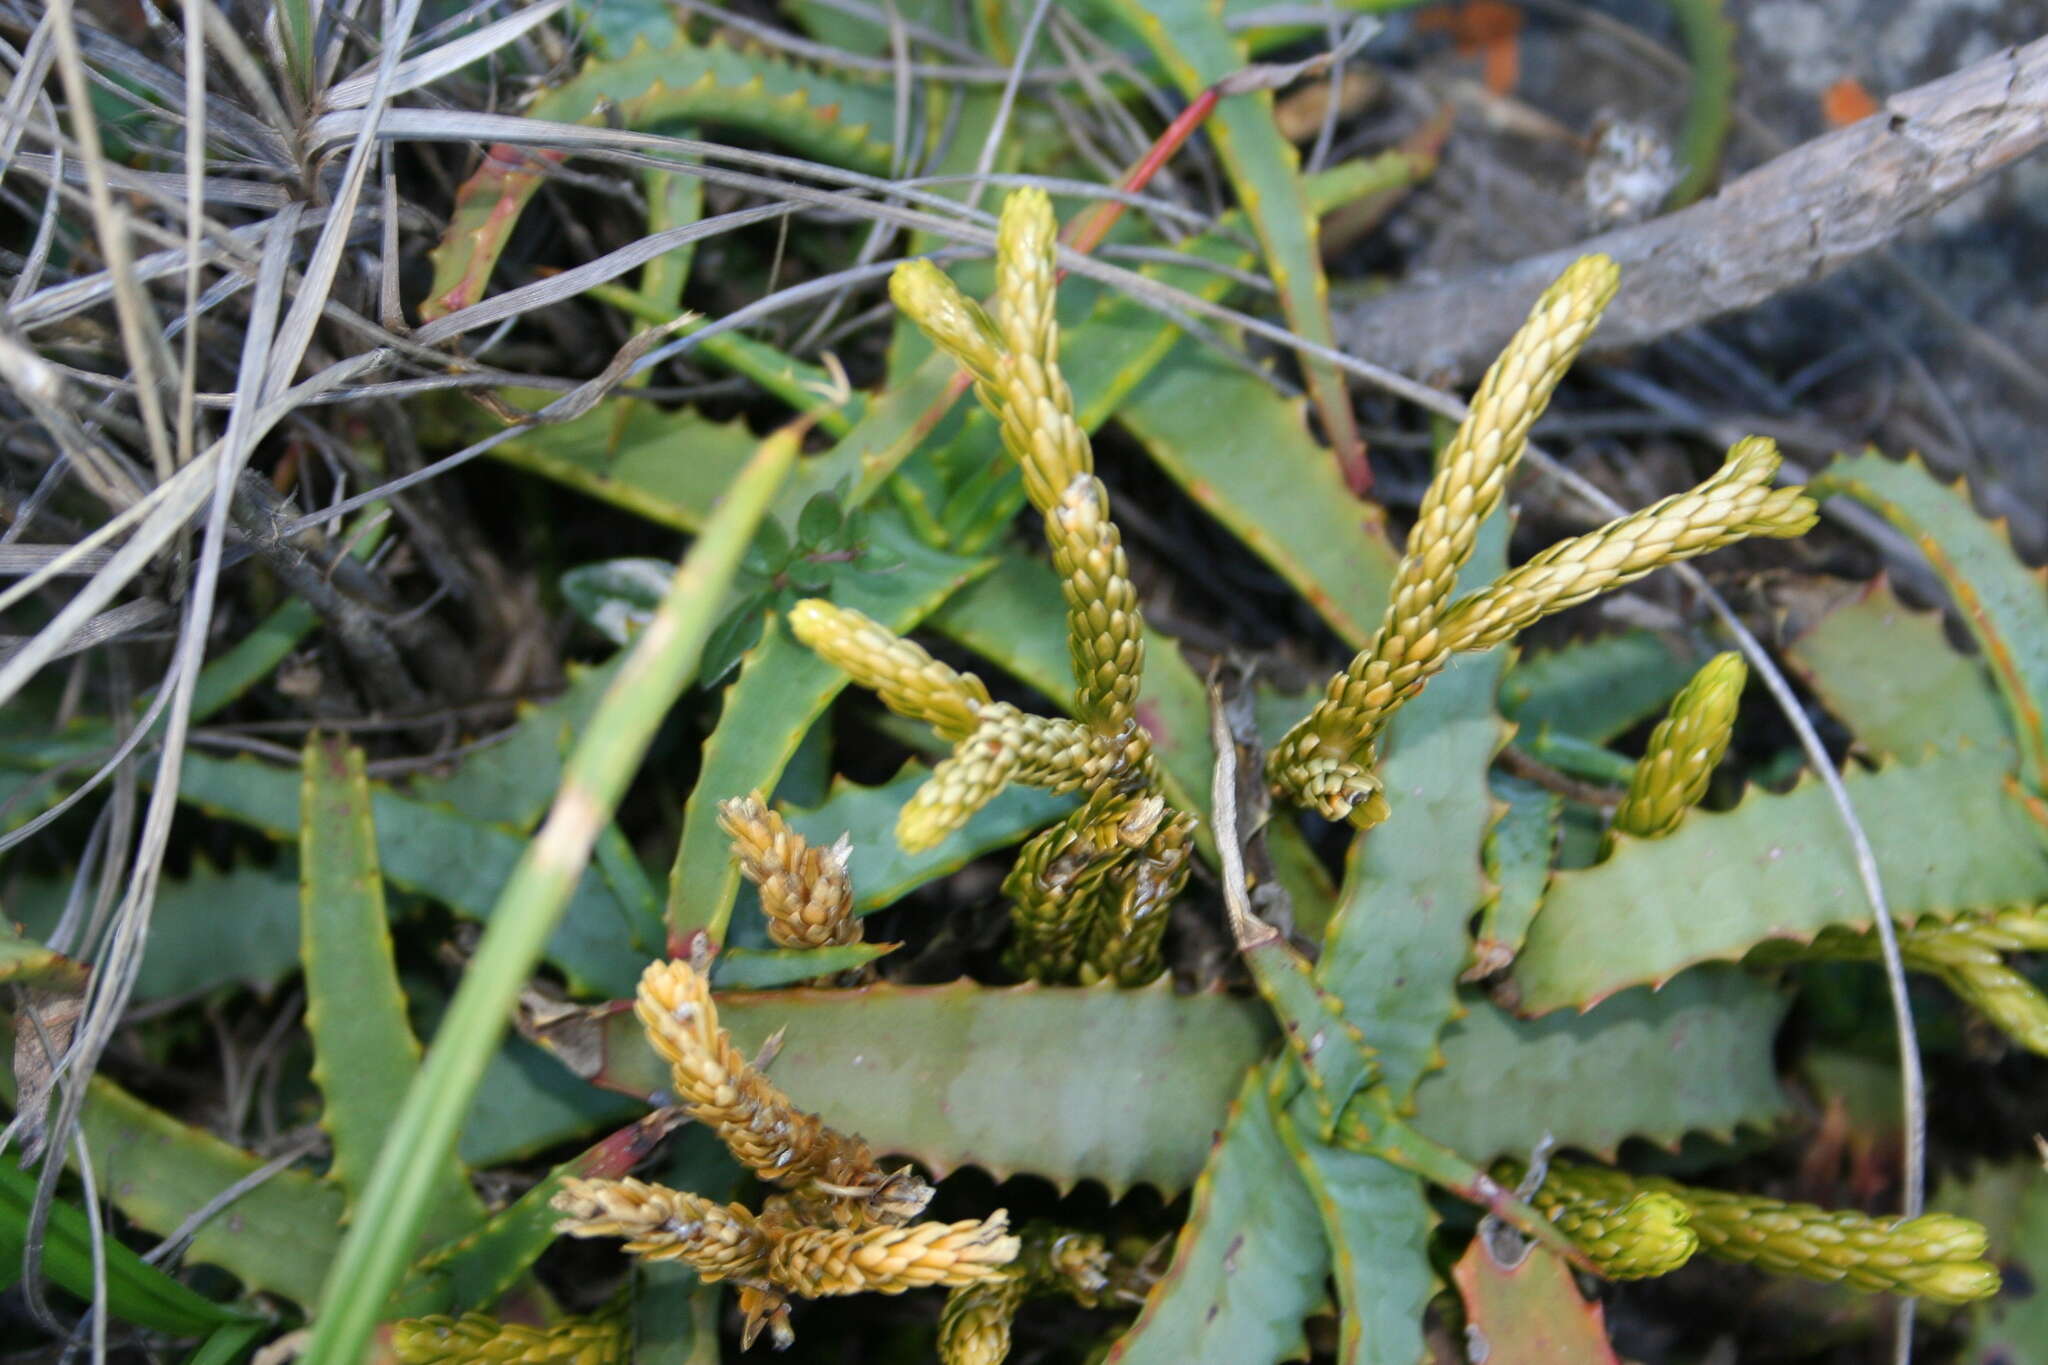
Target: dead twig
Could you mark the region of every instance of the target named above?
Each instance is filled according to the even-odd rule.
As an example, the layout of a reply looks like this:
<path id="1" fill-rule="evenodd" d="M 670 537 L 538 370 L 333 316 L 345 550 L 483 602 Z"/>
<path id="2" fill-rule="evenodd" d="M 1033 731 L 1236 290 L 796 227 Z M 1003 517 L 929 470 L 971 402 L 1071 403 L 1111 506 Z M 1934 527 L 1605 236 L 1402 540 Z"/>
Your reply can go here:
<path id="1" fill-rule="evenodd" d="M 1601 321 L 1601 346 L 1634 346 L 1820 279 L 1886 242 L 1987 176 L 2048 142 L 2048 39 L 2043 37 L 1891 98 L 1879 114 L 1796 147 L 1726 186 L 1717 196 L 1687 209 L 1500 268 L 1473 273 L 1434 287 L 1400 290 L 1342 312 L 1335 322 L 1345 349 L 1400 372 L 1461 379 L 1475 377 L 1500 350 L 1525 306 L 1576 257 L 1602 251 L 1622 265 L 1623 288 Z"/>

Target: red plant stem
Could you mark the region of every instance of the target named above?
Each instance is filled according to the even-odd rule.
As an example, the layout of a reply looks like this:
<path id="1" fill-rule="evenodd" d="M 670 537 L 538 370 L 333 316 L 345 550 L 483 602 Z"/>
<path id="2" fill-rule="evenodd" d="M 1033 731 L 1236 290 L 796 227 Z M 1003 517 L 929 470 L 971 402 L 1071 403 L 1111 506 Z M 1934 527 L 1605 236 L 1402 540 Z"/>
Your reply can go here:
<path id="1" fill-rule="evenodd" d="M 1128 193 L 1140 192 L 1214 110 L 1220 98 L 1220 85 L 1212 85 L 1187 106 L 1164 131 L 1122 182 L 1121 188 Z M 1069 246 L 1083 254 L 1092 253 L 1128 208 L 1121 200 L 1104 201 L 1088 218 L 1075 220 L 1065 235 Z"/>

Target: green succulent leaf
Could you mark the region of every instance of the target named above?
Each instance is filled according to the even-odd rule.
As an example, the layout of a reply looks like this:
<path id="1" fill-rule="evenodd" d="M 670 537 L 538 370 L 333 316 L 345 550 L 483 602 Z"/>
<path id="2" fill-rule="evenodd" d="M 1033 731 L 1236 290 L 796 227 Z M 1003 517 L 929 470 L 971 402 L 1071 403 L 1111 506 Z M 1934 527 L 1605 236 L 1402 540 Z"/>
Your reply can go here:
<path id="1" fill-rule="evenodd" d="M 1437 1283 L 1426 1250 L 1435 1219 L 1422 1179 L 1376 1156 L 1322 1143 L 1285 1114 L 1276 1116 L 1278 1129 L 1318 1209 L 1340 1307 L 1339 1360 L 1348 1365 L 1414 1365 L 1427 1357 L 1421 1317 Z"/>
<path id="2" fill-rule="evenodd" d="M 699 777 L 685 808 L 683 833 L 669 884 L 667 918 L 673 931 L 706 928 L 721 940 L 739 887 L 739 874 L 728 855 L 729 839 L 717 826 L 717 803 L 755 790 L 771 794 L 804 735 L 848 681 L 846 674 L 798 643 L 778 623 L 746 655 L 738 677 L 726 691 L 718 725 L 704 746 Z M 902 555 L 905 565 L 895 573 L 858 576 L 844 581 L 836 600 L 899 632 L 911 629 L 963 586 L 987 571 L 991 562 L 959 558 L 918 543 L 895 514 L 875 516 L 871 534 Z"/>
<path id="3" fill-rule="evenodd" d="M 1518 660 L 1509 668 L 1500 688 L 1500 710 L 1527 736 L 1546 730 L 1597 744 L 1606 743 L 1660 712 L 1691 677 L 1700 661 L 1696 653 L 1664 635 L 1647 631 L 1627 631 L 1576 642 Z"/>
<path id="4" fill-rule="evenodd" d="M 1466 998 L 1467 1013 L 1448 1027 L 1441 1043 L 1446 1065 L 1425 1077 L 1415 1093 L 1415 1128 L 1477 1163 L 1526 1152 L 1545 1130 L 1563 1144 L 1612 1159 L 1630 1136 L 1673 1147 L 1691 1131 L 1729 1138 L 1742 1126 L 1768 1126 L 1791 1114 L 1791 1104 L 1778 1079 L 1773 1047 L 1790 998 L 1774 986 L 1737 968 L 1717 964 L 1688 970 L 1657 991 L 1639 987 L 1611 996 L 1587 1013 L 1554 1013 L 1535 1020 L 1520 1019 L 1474 995 Z"/>
<path id="5" fill-rule="evenodd" d="M 1344 1015 L 1345 1002 L 1320 987 L 1307 960 L 1279 935 L 1241 950 L 1266 1003 L 1272 1010 L 1297 1070 L 1276 1069 L 1274 1085 L 1293 1095 L 1315 1140 L 1333 1141 L 1341 1113 L 1360 1090 L 1376 1082 L 1380 1075 L 1373 1051 L 1367 1047 L 1356 1026 Z"/>
<path id="6" fill-rule="evenodd" d="M 1558 840 L 1563 797 L 1533 783 L 1497 771 L 1489 776 L 1490 789 L 1501 813 L 1486 837 L 1484 864 L 1493 889 L 1485 905 L 1474 946 L 1474 963 L 1469 975 L 1480 978 L 1506 965 L 1520 951 L 1547 888 Z"/>
<path id="7" fill-rule="evenodd" d="M 1331 1257 L 1320 1228 L 1318 1209 L 1283 1142 L 1267 1099 L 1265 1069 L 1252 1072 L 1229 1104 L 1227 1122 L 1193 1192 L 1190 1209 L 1167 1268 L 1132 1327 L 1110 1348 L 1110 1365 L 1182 1365 L 1195 1361 L 1278 1361 L 1307 1355 L 1302 1323 L 1322 1300 Z"/>
<path id="8" fill-rule="evenodd" d="M 637 1288 L 633 1313 L 634 1365 L 722 1365 L 719 1327 L 721 1296 L 720 1286 L 702 1284 L 695 1272 L 680 1264 L 640 1261 L 635 1270 Z"/>
<path id="9" fill-rule="evenodd" d="M 950 873 L 982 854 L 1014 844 L 1065 815 L 1075 803 L 1075 797 L 1054 795 L 1036 787 L 1010 786 L 973 815 L 967 824 L 931 848 L 913 854 L 902 849 L 894 834 L 901 809 L 931 774 L 928 766 L 912 761 L 890 782 L 873 788 L 841 779 L 835 780 L 826 801 L 815 809 L 785 812 L 789 825 L 815 845 L 828 845 L 843 834 L 850 838 L 849 871 L 859 913 L 889 906 L 919 886 Z"/>
<path id="10" fill-rule="evenodd" d="M 1788 645 L 1788 660 L 1832 712 L 1848 726 L 1860 747 L 1877 756 L 1915 759 L 1932 747 L 1950 747 L 1960 742 L 2016 760 L 2012 731 L 1991 677 L 1981 661 L 1958 652 L 1948 642 L 1939 611 L 1915 611 L 1899 601 L 1884 578 L 1873 580 L 1859 596 L 1834 608 Z"/>
<path id="11" fill-rule="evenodd" d="M 509 1037 L 489 1061 L 462 1128 L 457 1157 L 474 1169 L 485 1169 L 527 1159 L 643 1114 L 643 1104 L 591 1086 L 564 1071 L 556 1060 L 523 1038 Z"/>
<path id="12" fill-rule="evenodd" d="M 94 1176 L 100 1195 L 139 1228 L 160 1236 L 170 1235 L 195 1213 L 211 1206 L 232 1187 L 249 1180 L 267 1163 L 198 1129 L 180 1123 L 100 1077 L 91 1080 L 80 1128 L 92 1151 Z M 274 1293 L 310 1309 L 316 1302 L 321 1282 L 339 1241 L 345 1196 L 340 1186 L 288 1167 L 257 1180 L 197 1229 L 182 1261 L 219 1266 L 238 1277 L 247 1291 Z M 16 1082 L 10 1068 L 0 1068 L 0 1095 L 13 1102 Z M 12 1047 L 12 1029 L 0 1029 L 0 1040 Z"/>
<path id="13" fill-rule="evenodd" d="M 872 986 L 850 991 L 796 990 L 721 996 L 721 1020 L 745 1050 L 786 1028 L 774 1076 L 800 1104 L 885 1150 L 914 1156 L 939 1175 L 963 1165 L 1039 1175 L 1064 1188 L 1081 1179 L 1099 1180 L 1115 1195 L 1139 1182 L 1172 1194 L 1193 1182 L 1243 1071 L 1273 1049 L 1272 1016 L 1260 1001 L 1216 995 L 1176 996 L 1162 986 L 1133 991 L 1038 987 L 984 988 L 963 982 L 941 987 Z M 1785 1000 L 1768 985 L 1729 967 L 1688 973 L 1660 992 L 1629 991 L 1590 1013 L 1520 1022 L 1480 999 L 1443 1036 L 1444 1067 L 1425 1078 L 1416 1093 L 1418 1131 L 1478 1162 L 1521 1153 L 1546 1129 L 1564 1144 L 1606 1154 L 1630 1134 L 1669 1144 L 1693 1129 L 1727 1133 L 1739 1124 L 1768 1124 L 1787 1112 L 1770 1054 Z M 644 1098 L 667 1089 L 670 1078 L 629 1010 L 612 1007 L 551 1044 L 563 1060 L 600 1085 Z"/>
<path id="14" fill-rule="evenodd" d="M 1523 1008 L 1538 1014 L 1570 1005 L 1584 1008 L 1629 985 L 1662 983 L 1694 962 L 1738 958 L 1766 938 L 1806 940 L 1831 923 L 1868 928 L 1868 910 L 1846 834 L 1825 788 L 1811 778 L 1783 796 L 1756 790 L 1729 812 L 1694 811 L 1675 833 L 1658 840 L 1621 839 L 1611 859 L 1590 868 L 1558 872 L 1513 971 Z M 2048 898 L 2048 831 L 2015 789 L 2007 766 L 1993 754 L 1965 750 L 1846 776 L 1847 789 L 1876 856 L 1893 914 L 1902 922 Z"/>
<path id="15" fill-rule="evenodd" d="M 483 920 L 524 847 L 523 839 L 498 826 L 469 820 L 442 806 L 410 800 L 374 783 L 370 800 L 380 837 L 379 854 L 383 875 L 395 886 L 437 900 L 460 915 Z M 577 987 L 620 996 L 631 989 L 647 959 L 660 949 L 636 916 L 594 872 L 581 881 L 561 925 L 549 941 L 547 958 L 563 969 Z M 221 759 L 189 753 L 182 770 L 179 798 L 209 813 L 245 824 L 276 839 L 296 841 L 299 835 L 299 783 L 295 774 L 249 758 Z"/>
<path id="16" fill-rule="evenodd" d="M 935 987 L 871 986 L 849 991 L 789 990 L 720 996 L 721 1021 L 742 1049 L 752 1051 L 779 1029 L 786 1031 L 774 1064 L 774 1079 L 799 1102 L 883 1150 L 912 1155 L 939 1175 L 966 1164 L 998 1173 L 1031 1172 L 1066 1187 L 1083 1178 L 1100 1181 L 1115 1195 L 1141 1182 L 1169 1191 L 1186 1188 L 1200 1170 L 1210 1137 L 1246 1068 L 1269 1048 L 1271 1026 L 1258 1004 L 1220 995 L 1176 996 L 1164 985 L 1129 991 L 1037 987 L 985 988 L 965 982 Z M 562 1048 L 565 1061 L 581 1066 L 586 1055 L 602 1059 L 591 1080 L 642 1097 L 665 1091 L 671 1080 L 629 1010 L 602 1012 Z"/>
<path id="17" fill-rule="evenodd" d="M 583 565 L 562 574 L 561 586 L 565 599 L 581 618 L 615 644 L 626 646 L 652 618 L 675 571 L 672 562 L 637 556 Z"/>
<path id="18" fill-rule="evenodd" d="M 87 979 L 86 967 L 76 961 L 20 934 L 10 922 L 0 918 L 0 983 L 41 986 L 74 991 L 83 989 Z M 10 909 L 15 907 L 10 899 Z"/>
<path id="19" fill-rule="evenodd" d="M 2036 795 L 2048 795 L 2048 589 L 2048 576 L 2023 564 L 2014 551 L 2003 523 L 1990 522 L 1978 514 L 1963 483 L 1942 486 L 1916 457 L 1894 462 L 1873 451 L 1839 459 L 1811 484 L 1816 495 L 1845 494 L 1869 506 L 1914 540 L 1950 593 L 1965 624 L 1969 627 L 2004 699 L 2025 780 Z"/>
<path id="20" fill-rule="evenodd" d="M 1489 896 L 1482 849 L 1496 812 L 1486 774 L 1507 733 L 1494 708 L 1506 651 L 1457 658 L 1419 696 L 1395 713 L 1380 770 L 1391 812 L 1386 822 L 1355 839 L 1317 969 L 1319 984 L 1342 999 L 1351 1019 L 1366 1030 L 1395 1103 L 1406 1103 L 1420 1077 L 1437 1064 L 1437 1038 L 1459 1009 L 1455 985 L 1472 952 L 1469 925 Z M 1498 514 L 1484 527 L 1461 582 L 1485 582 L 1505 564 L 1506 517 Z"/>
<path id="21" fill-rule="evenodd" d="M 713 980 L 720 989 L 759 990 L 811 980 L 862 967 L 902 947 L 899 943 L 859 943 L 813 949 L 750 950 L 745 948 L 727 948 L 714 963 Z"/>
<path id="22" fill-rule="evenodd" d="M 1334 349 L 1326 279 L 1317 245 L 1318 226 L 1299 172 L 1299 158 L 1274 121 L 1271 92 L 1259 91 L 1220 100 L 1204 127 L 1255 233 L 1289 327 L 1303 339 Z M 1134 0 L 1110 0 L 1102 7 L 1138 35 L 1187 99 L 1195 98 L 1214 83 L 1243 68 L 1249 58 L 1243 43 L 1230 33 L 1219 10 L 1201 5 L 1153 6 Z M 1330 361 L 1303 357 L 1308 384 L 1331 440 L 1341 447 L 1356 440 L 1356 429 L 1341 372 Z"/>
<path id="23" fill-rule="evenodd" d="M 621 653 L 595 667 L 571 663 L 567 669 L 568 686 L 561 695 L 540 706 L 522 706 L 518 722 L 509 735 L 463 759 L 452 775 L 413 778 L 407 792 L 416 801 L 449 805 L 468 819 L 498 824 L 523 833 L 535 827 L 560 782 L 564 758 L 575 735 L 586 727 L 625 656 Z M 669 576 L 674 567 L 663 561 L 645 561 Z M 565 581 L 583 570 L 572 570 Z"/>
<path id="24" fill-rule="evenodd" d="M 1384 512 L 1375 504 L 1361 501 L 1346 488 L 1331 451 L 1309 432 L 1305 403 L 1282 396 L 1260 377 L 1235 366 L 1188 338 L 1121 404 L 1117 418 L 1168 475 L 1294 587 L 1340 636 L 1356 649 L 1368 643 L 1384 609 L 1397 558 L 1386 534 Z"/>
<path id="25" fill-rule="evenodd" d="M 575 77 L 545 92 L 523 111 L 528 117 L 570 123 L 599 122 L 609 118 L 635 131 L 700 122 L 766 137 L 814 159 L 879 175 L 889 172 L 893 153 L 881 131 L 891 127 L 890 96 L 885 86 L 817 72 L 760 49 L 743 49 L 719 42 L 701 45 L 682 37 L 658 49 L 643 36 L 620 57 L 593 57 Z M 421 317 L 429 320 L 478 302 L 522 212 L 545 179 L 546 165 L 491 156 L 460 189 L 447 232 L 431 255 L 436 273 Z M 676 30 L 655 25 L 650 31 L 672 36 Z"/>
<path id="26" fill-rule="evenodd" d="M 490 452 L 496 458 L 601 499 L 661 525 L 692 532 L 702 528 L 720 492 L 729 485 L 760 443 L 742 421 L 717 422 L 692 409 L 664 410 L 639 400 L 602 404 L 571 421 L 534 426 L 500 443 Z M 538 408 L 555 395 L 523 394 L 515 389 L 506 400 Z"/>
<path id="27" fill-rule="evenodd" d="M 300 946 L 306 985 L 305 1023 L 314 1046 L 313 1078 L 324 1100 L 320 1123 L 333 1141 L 332 1177 L 349 1193 L 352 1211 L 406 1090 L 417 1072 L 422 1050 L 408 1023 L 406 999 L 398 981 L 378 859 L 378 840 L 361 750 L 315 733 L 303 749 L 299 852 L 302 875 Z M 472 1228 L 484 1213 L 458 1161 L 445 1159 L 422 1235 L 433 1243 Z"/>

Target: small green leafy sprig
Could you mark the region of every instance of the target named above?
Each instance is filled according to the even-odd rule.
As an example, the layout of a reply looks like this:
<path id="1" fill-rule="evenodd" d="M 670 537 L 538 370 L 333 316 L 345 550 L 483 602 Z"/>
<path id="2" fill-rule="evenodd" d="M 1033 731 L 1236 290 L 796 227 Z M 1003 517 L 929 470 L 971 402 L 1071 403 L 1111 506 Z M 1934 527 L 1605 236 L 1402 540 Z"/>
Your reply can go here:
<path id="1" fill-rule="evenodd" d="M 725 678 L 759 639 L 768 612 L 786 613 L 802 598 L 831 593 L 852 576 L 890 573 L 902 567 L 903 558 L 873 535 L 866 507 L 847 507 L 844 488 L 816 492 L 799 511 L 790 529 L 772 516 L 763 519 L 729 591 L 730 603 L 704 649 L 699 685 L 711 685 Z M 650 619 L 673 570 L 670 562 L 648 558 L 622 558 L 580 566 L 561 576 L 562 593 L 581 617 L 617 643 L 624 644 Z"/>

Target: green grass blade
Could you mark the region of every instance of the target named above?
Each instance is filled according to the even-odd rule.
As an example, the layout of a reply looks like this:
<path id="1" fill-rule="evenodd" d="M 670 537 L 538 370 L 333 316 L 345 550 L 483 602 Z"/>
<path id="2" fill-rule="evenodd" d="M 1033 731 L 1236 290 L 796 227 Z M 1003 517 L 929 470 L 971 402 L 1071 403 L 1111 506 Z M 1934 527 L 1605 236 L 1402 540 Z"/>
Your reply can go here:
<path id="1" fill-rule="evenodd" d="M 138 1227 L 163 1237 L 171 1234 L 196 1213 L 214 1205 L 223 1192 L 259 1171 L 263 1160 L 169 1117 L 98 1076 L 91 1080 L 81 1121 L 101 1195 Z M 183 1260 L 219 1266 L 237 1276 L 247 1290 L 273 1293 L 303 1305 L 311 1305 L 338 1238 L 344 1196 L 338 1185 L 288 1168 L 271 1175 L 224 1206 L 195 1233 Z M 16 1093 L 12 1069 L 0 1067 L 0 1095 L 12 1103 Z M 11 1028 L 0 1023 L 0 1049 L 13 1047 Z"/>
<path id="2" fill-rule="evenodd" d="M 1679 140 L 1685 175 L 1666 200 L 1665 211 L 1680 208 L 1700 198 L 1714 186 L 1733 116 L 1733 96 L 1736 74 L 1734 59 L 1735 28 L 1723 10 L 1722 0 L 1666 0 L 1683 33 L 1691 68 L 1687 106 Z"/>
<path id="3" fill-rule="evenodd" d="M 353 1365 L 360 1360 L 429 1209 L 441 1160 L 453 1149 L 463 1114 L 504 1029 L 508 1013 L 581 878 L 596 839 L 609 820 L 662 719 L 691 678 L 725 592 L 768 504 L 794 464 L 799 438 L 786 432 L 770 438 L 732 488 L 680 567 L 662 609 L 639 637 L 600 709 L 572 752 L 554 807 L 507 884 L 427 1058 L 406 1097 L 328 1277 L 322 1308 L 306 1358 L 309 1365 Z"/>
<path id="4" fill-rule="evenodd" d="M 422 1257 L 408 1272 L 401 1298 L 446 1293 L 456 1312 L 487 1309 L 526 1272 L 556 1238 L 554 1227 L 559 1218 L 549 1202 L 567 1177 L 617 1179 L 631 1173 L 651 1153 L 674 1124 L 653 1115 L 617 1131 L 553 1170 L 480 1228 Z"/>
<path id="5" fill-rule="evenodd" d="M 363 1190 L 386 1134 L 419 1065 L 421 1050 L 409 1024 L 387 919 L 368 782 L 361 750 L 317 733 L 308 737 L 302 760 L 300 860 L 302 881 L 300 942 L 306 993 L 305 1023 L 314 1047 L 313 1078 L 323 1097 L 321 1124 L 333 1143 L 331 1174 L 351 1196 L 351 1209 Z M 452 1152 L 441 1161 L 422 1234 L 438 1243 L 461 1234 L 482 1219 L 484 1210 Z"/>
<path id="6" fill-rule="evenodd" d="M 808 461 L 778 500 L 777 511 L 793 516 L 815 493 L 830 491 L 844 481 L 850 488 L 844 504 L 850 508 L 867 502 L 927 434 L 927 417 L 950 386 L 958 368 L 950 358 L 936 353 L 865 405 L 861 418 L 832 449 Z"/>
<path id="7" fill-rule="evenodd" d="M 313 104 L 317 77 L 315 45 L 318 25 L 313 0 L 281 0 L 275 9 L 289 79 L 298 104 L 302 107 Z"/>
<path id="8" fill-rule="evenodd" d="M 185 1365 L 236 1365 L 272 1328 L 270 1324 L 262 1322 L 249 1322 L 224 1325 L 214 1330 L 203 1343 L 185 1358 Z"/>
<path id="9" fill-rule="evenodd" d="M 700 775 L 685 807 L 684 826 L 668 889 L 667 916 L 672 935 L 703 929 L 722 944 L 739 884 L 739 872 L 728 854 L 730 839 L 717 825 L 718 803 L 757 790 L 771 795 L 806 733 L 848 681 L 847 674 L 794 640 L 776 619 L 771 621 L 725 694 L 718 725 L 703 747 Z M 890 573 L 850 575 L 835 582 L 831 597 L 898 632 L 910 630 L 964 585 L 986 572 L 993 561 L 965 559 L 928 547 L 911 534 L 894 508 L 875 508 L 870 521 L 870 540 L 896 554 L 902 565 Z"/>
<path id="10" fill-rule="evenodd" d="M 105 1240 L 107 1310 L 115 1317 L 142 1327 L 180 1337 L 200 1336 L 228 1324 L 245 1325 L 262 1321 L 209 1300 L 152 1266 L 109 1234 Z M 42 1247 L 41 1272 L 56 1284 L 90 1303 L 95 1297 L 92 1232 L 85 1212 L 60 1199 L 51 1205 Z M 12 1156 L 0 1162 L 0 1278 L 10 1285 L 19 1278 L 30 1212 L 36 1193 L 36 1177 L 20 1169 Z"/>

